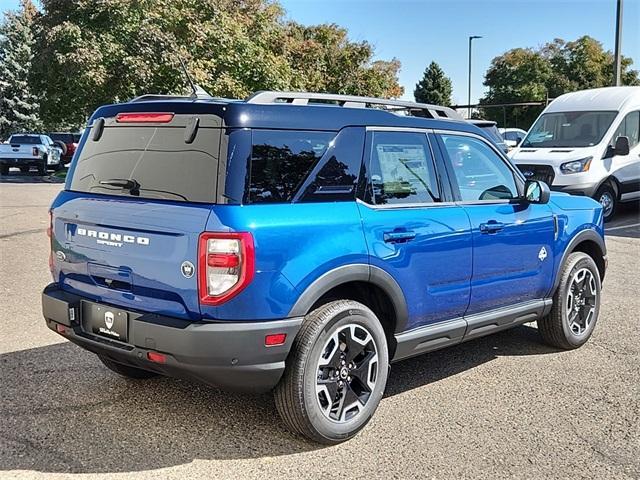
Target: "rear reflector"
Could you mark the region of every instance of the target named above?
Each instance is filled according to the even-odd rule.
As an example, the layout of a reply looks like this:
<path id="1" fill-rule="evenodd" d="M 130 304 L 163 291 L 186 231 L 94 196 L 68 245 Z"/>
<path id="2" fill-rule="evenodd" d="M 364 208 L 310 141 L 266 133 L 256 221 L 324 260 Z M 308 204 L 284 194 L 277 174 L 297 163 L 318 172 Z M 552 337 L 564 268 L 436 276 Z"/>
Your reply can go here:
<path id="1" fill-rule="evenodd" d="M 65 326 L 60 324 L 56 324 L 56 331 L 61 334 L 67 333 L 66 332 L 66 328 Z"/>
<path id="2" fill-rule="evenodd" d="M 121 113 L 117 114 L 116 118 L 116 122 L 121 123 L 169 123 L 173 119 L 174 113 L 153 113 L 139 112 L 137 113 Z"/>
<path id="3" fill-rule="evenodd" d="M 279 334 L 274 334 L 266 335 L 265 338 L 265 346 L 275 346 L 282 345 L 285 343 L 286 339 L 286 333 L 277 333 Z"/>
<path id="4" fill-rule="evenodd" d="M 153 361 L 151 362 L 163 364 L 166 363 L 166 356 L 163 354 L 156 352 L 149 351 L 151 352 L 147 352 L 147 356 L 148 360 Z"/>

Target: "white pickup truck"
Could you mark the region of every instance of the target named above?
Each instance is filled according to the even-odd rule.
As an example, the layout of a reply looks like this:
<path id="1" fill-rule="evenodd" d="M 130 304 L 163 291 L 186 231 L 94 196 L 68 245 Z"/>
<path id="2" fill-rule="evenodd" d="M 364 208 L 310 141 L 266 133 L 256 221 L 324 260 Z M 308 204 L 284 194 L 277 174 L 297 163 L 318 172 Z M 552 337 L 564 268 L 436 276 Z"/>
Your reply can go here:
<path id="1" fill-rule="evenodd" d="M 22 173 L 27 173 L 31 167 L 35 167 L 40 175 L 45 175 L 48 170 L 52 170 L 57 171 L 60 167 L 61 148 L 57 147 L 51 138 L 45 135 L 33 134 L 17 134 L 11 136 L 6 144 L 0 144 L 0 173 L 3 175 L 8 175 L 10 167 L 14 167 L 19 168 Z"/>

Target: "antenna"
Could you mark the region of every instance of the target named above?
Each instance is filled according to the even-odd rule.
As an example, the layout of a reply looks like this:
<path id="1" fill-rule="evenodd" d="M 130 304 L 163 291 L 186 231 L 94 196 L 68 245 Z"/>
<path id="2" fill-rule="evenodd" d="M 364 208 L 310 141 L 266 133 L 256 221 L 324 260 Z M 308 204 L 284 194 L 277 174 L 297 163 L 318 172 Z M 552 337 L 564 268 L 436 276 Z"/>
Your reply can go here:
<path id="1" fill-rule="evenodd" d="M 181 66 L 186 78 L 189 83 L 192 90 L 192 94 L 189 96 L 193 99 L 199 98 L 198 97 L 198 93 L 199 95 L 198 89 L 203 90 L 201 87 L 197 87 L 192 80 L 182 58 L 178 57 Z"/>

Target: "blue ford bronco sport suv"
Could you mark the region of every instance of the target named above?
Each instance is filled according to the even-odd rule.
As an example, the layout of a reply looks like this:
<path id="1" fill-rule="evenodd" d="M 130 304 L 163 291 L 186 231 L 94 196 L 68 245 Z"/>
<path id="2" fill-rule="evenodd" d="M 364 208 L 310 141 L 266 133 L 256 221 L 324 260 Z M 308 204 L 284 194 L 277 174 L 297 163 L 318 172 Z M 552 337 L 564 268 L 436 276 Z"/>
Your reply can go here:
<path id="1" fill-rule="evenodd" d="M 51 270 L 54 280 L 41 295 L 47 327 L 95 354 L 109 369 L 136 380 L 159 374 L 193 379 L 219 387 L 259 391 L 274 389 L 276 406 L 287 427 L 317 442 L 334 443 L 349 439 L 368 423 L 383 396 L 391 363 L 535 320 L 544 342 L 569 350 L 585 343 L 596 325 L 606 264 L 602 208 L 592 199 L 551 192 L 544 183 L 525 180 L 488 136 L 447 108 L 407 102 L 324 94 L 260 92 L 244 101 L 179 97 L 143 96 L 126 103 L 100 107 L 91 117 L 71 164 L 66 184 L 51 206 Z"/>

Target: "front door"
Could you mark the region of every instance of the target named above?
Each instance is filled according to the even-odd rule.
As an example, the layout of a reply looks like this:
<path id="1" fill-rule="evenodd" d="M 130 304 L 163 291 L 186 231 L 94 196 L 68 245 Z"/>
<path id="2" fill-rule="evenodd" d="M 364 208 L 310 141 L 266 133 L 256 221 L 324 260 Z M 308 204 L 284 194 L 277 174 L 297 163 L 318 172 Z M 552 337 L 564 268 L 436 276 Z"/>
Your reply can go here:
<path id="1" fill-rule="evenodd" d="M 423 131 L 380 130 L 367 131 L 365 161 L 367 183 L 359 205 L 371 264 L 388 272 L 394 277 L 403 291 L 408 308 L 408 322 L 399 329 L 407 330 L 445 320 L 462 317 L 469 302 L 472 253 L 469 220 L 464 208 L 446 201 L 427 133 Z"/>
<path id="2" fill-rule="evenodd" d="M 471 286 L 471 296 L 467 316 L 473 314 L 544 298 L 552 285 L 554 258 L 554 219 L 549 205 L 528 204 L 518 200 L 524 183 L 509 163 L 484 138 L 472 134 L 450 133 L 441 132 L 439 144 L 447 159 L 452 185 L 460 206 L 466 211 L 471 223 L 473 243 L 473 272 Z"/>

